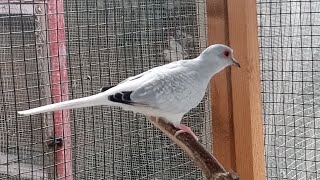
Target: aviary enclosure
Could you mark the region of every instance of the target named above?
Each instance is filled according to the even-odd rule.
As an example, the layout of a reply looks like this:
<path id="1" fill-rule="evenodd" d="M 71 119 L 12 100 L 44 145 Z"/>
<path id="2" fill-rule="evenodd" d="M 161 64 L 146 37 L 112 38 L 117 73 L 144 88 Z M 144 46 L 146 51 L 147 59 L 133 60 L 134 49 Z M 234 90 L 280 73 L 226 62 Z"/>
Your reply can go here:
<path id="1" fill-rule="evenodd" d="M 213 78 L 207 93 L 201 104 L 184 117 L 183 122 L 191 126 L 199 138 L 199 142 L 220 161 L 227 171 L 233 170 L 243 179 L 259 179 L 315 180 L 320 178 L 320 126 L 319 111 L 320 19 L 320 2 L 311 0 L 144 0 L 0 0 L 0 110 L 0 179 L 140 179 L 166 180 L 177 179 L 189 180 L 204 179 L 204 175 L 182 150 L 157 128 L 145 120 L 144 116 L 112 107 L 92 107 L 25 117 L 18 115 L 17 111 L 52 103 L 86 96 L 98 93 L 101 87 L 115 85 L 130 76 L 138 74 L 154 67 L 178 60 L 195 58 L 208 45 L 216 43 L 229 44 L 234 50 L 235 56 L 241 64 L 241 69 L 228 68 Z"/>

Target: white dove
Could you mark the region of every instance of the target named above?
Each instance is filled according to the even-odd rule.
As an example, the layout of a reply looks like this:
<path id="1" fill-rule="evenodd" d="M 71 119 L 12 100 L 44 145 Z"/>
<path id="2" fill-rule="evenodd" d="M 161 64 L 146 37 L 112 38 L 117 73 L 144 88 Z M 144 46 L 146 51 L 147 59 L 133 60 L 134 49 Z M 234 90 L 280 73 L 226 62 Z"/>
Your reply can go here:
<path id="1" fill-rule="evenodd" d="M 156 67 L 140 74 L 128 78 L 116 86 L 108 88 L 102 88 L 100 93 L 91 96 L 43 106 L 28 110 L 17 112 L 23 115 L 30 115 L 59 110 L 105 105 L 110 106 L 117 106 L 127 110 L 143 114 L 147 116 L 162 117 L 179 129 L 175 135 L 185 132 L 189 133 L 197 139 L 197 137 L 188 126 L 181 124 L 182 117 L 201 102 L 204 96 L 211 77 L 228 66 L 234 64 L 240 67 L 240 65 L 233 57 L 233 50 L 228 46 L 220 44 L 216 44 L 208 47 L 196 58 L 187 60 L 181 60 L 169 63 L 162 66 Z"/>

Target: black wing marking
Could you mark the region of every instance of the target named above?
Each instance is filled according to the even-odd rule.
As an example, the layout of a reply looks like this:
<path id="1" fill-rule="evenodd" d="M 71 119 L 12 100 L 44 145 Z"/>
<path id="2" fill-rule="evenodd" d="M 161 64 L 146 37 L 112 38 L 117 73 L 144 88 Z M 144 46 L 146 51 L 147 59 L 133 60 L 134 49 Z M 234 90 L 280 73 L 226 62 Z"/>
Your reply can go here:
<path id="1" fill-rule="evenodd" d="M 100 90 L 100 92 L 102 92 L 106 91 L 111 88 L 116 87 L 114 86 L 110 86 L 108 87 L 102 87 Z"/>
<path id="2" fill-rule="evenodd" d="M 131 105 L 135 103 L 131 100 L 130 96 L 133 91 L 123 91 L 119 93 L 115 93 L 114 95 L 109 95 L 108 98 L 110 101 L 120 103 L 126 104 L 130 104 Z"/>
<path id="3" fill-rule="evenodd" d="M 121 91 L 123 92 L 119 92 L 112 95 L 109 95 L 108 98 L 110 101 L 120 103 L 132 105 L 144 106 L 148 106 L 146 104 L 134 102 L 130 99 L 132 98 L 130 97 L 133 91 Z M 147 71 L 132 77 L 130 77 L 119 83 L 120 84 L 121 84 L 128 81 L 132 81 L 140 78 L 146 74 L 151 72 L 151 70 L 150 70 L 148 71 Z M 99 90 L 102 92 L 103 92 L 115 86 L 110 86 L 112 87 L 104 87 Z"/>

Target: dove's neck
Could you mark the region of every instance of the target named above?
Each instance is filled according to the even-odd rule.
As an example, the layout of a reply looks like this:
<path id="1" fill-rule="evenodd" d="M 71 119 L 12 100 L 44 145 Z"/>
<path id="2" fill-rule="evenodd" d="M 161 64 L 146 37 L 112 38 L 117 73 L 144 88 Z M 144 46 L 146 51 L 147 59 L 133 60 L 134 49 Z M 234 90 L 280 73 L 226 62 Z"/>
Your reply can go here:
<path id="1" fill-rule="evenodd" d="M 200 56 L 196 58 L 196 60 L 199 66 L 200 72 L 205 75 L 209 78 L 210 78 L 217 73 L 225 68 L 225 66 L 219 64 L 214 62 L 211 57 L 211 59 L 207 58 L 209 57 L 204 56 Z"/>

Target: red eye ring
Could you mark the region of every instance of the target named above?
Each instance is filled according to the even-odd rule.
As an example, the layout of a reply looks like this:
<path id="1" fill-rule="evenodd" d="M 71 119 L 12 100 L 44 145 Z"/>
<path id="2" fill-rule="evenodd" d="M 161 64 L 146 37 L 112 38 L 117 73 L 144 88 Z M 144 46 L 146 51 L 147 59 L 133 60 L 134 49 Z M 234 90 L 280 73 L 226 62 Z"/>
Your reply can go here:
<path id="1" fill-rule="evenodd" d="M 229 51 L 224 51 L 224 53 L 223 53 L 225 57 L 229 57 L 230 53 Z"/>

